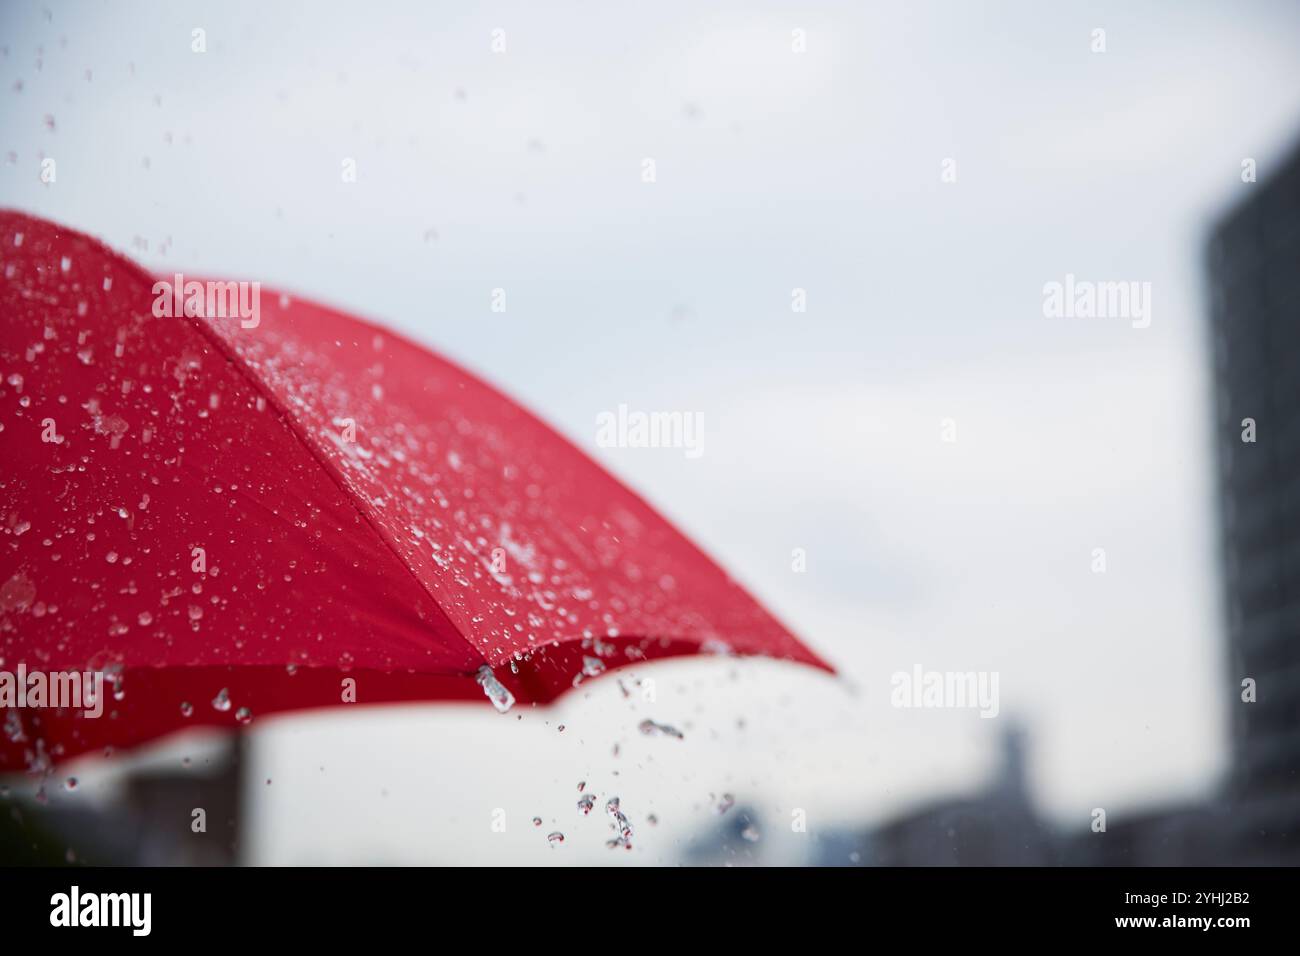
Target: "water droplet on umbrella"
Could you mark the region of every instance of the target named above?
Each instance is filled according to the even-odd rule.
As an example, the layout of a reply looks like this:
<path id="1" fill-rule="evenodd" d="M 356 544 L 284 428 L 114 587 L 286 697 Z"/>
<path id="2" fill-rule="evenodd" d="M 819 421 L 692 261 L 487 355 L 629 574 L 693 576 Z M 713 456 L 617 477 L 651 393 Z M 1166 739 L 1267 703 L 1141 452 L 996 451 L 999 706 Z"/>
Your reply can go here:
<path id="1" fill-rule="evenodd" d="M 716 807 L 716 811 L 719 815 L 724 814 L 732 808 L 735 804 L 735 800 L 733 795 L 725 792 Z"/>
<path id="2" fill-rule="evenodd" d="M 190 717 L 193 712 L 193 706 L 188 702 L 182 702 L 180 706 L 180 711 L 183 717 Z"/>
<path id="3" fill-rule="evenodd" d="M 212 700 L 212 705 L 214 709 L 220 712 L 225 712 L 230 710 L 231 704 L 229 697 L 228 689 L 222 688 L 216 697 Z"/>
<path id="4" fill-rule="evenodd" d="M 236 718 L 239 723 L 246 725 L 250 723 L 253 717 L 252 711 L 247 707 L 240 707 L 236 712 Z"/>
<path id="5" fill-rule="evenodd" d="M 564 842 L 565 837 L 560 831 L 552 831 L 547 837 L 549 844 L 553 847 Z"/>
<path id="6" fill-rule="evenodd" d="M 543 820 L 539 817 L 534 817 L 532 821 L 534 826 L 541 827 Z"/>
<path id="7" fill-rule="evenodd" d="M 67 778 L 64 785 L 69 792 L 77 789 L 79 782 L 75 776 Z"/>
<path id="8" fill-rule="evenodd" d="M 756 843 L 760 841 L 761 836 L 756 826 L 751 822 L 742 830 L 741 834 L 742 838 L 751 843 Z"/>
<path id="9" fill-rule="evenodd" d="M 577 801 L 577 807 L 583 815 L 589 814 L 593 807 L 595 802 L 595 796 L 591 794 L 586 794 Z"/>
<path id="10" fill-rule="evenodd" d="M 4 730 L 7 739 L 12 742 L 17 743 L 25 741 L 26 737 L 24 733 L 22 721 L 17 710 L 9 710 L 5 719 Z"/>

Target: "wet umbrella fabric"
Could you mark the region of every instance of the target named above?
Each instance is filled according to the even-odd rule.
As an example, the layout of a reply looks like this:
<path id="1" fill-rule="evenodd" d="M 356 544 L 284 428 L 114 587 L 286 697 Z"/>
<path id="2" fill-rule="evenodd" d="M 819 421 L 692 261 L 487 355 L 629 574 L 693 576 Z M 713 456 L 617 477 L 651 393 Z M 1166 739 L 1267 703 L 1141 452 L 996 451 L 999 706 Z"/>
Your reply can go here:
<path id="1" fill-rule="evenodd" d="M 238 288 L 200 284 L 206 317 L 188 316 L 171 287 L 87 236 L 20 213 L 0 213 L 0 676 L 86 672 L 108 675 L 100 717 L 73 707 L 10 706 L 0 714 L 0 770 L 35 769 L 86 751 L 122 749 L 192 725 L 230 725 L 280 711 L 357 703 L 448 700 L 545 702 L 608 669 L 650 659 L 697 653 L 759 654 L 826 667 L 722 570 L 634 494 L 519 405 L 458 367 L 392 332 L 332 309 L 259 289 L 256 315 L 238 312 Z M 234 294 L 230 318 L 214 317 L 206 295 Z"/>

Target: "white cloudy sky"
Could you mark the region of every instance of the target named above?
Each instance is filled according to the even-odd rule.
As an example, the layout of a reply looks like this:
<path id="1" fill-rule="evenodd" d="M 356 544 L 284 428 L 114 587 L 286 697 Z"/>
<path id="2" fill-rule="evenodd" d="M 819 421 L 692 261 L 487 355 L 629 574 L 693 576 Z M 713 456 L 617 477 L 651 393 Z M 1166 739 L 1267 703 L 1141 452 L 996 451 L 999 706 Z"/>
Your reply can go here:
<path id="1" fill-rule="evenodd" d="M 1250 189 L 1238 177 L 1245 156 L 1266 175 L 1300 128 L 1300 10 L 1286 3 L 847 3 L 287 4 L 166 2 L 6 4 L 0 16 L 0 201 L 89 231 L 152 266 L 255 279 L 375 316 L 461 361 L 523 400 L 662 508 L 843 671 L 843 681 L 769 662 L 694 661 L 657 666 L 658 703 L 629 705 L 609 680 L 525 720 L 432 707 L 268 720 L 257 726 L 251 861 L 606 861 L 602 820 L 575 816 L 576 782 L 619 796 L 643 835 L 628 862 L 675 862 L 687 837 L 712 821 L 710 794 L 730 792 L 766 813 L 775 858 L 797 859 L 807 847 L 776 835 L 793 806 L 807 809 L 811 827 L 882 819 L 921 798 L 977 788 L 992 770 L 998 731 L 1014 716 L 1030 727 L 1033 795 L 1055 820 L 1081 826 L 1095 805 L 1117 813 L 1209 789 L 1225 767 L 1225 678 L 1215 565 L 1200 251 L 1211 219 Z M 1001 672 L 1001 718 L 891 709 L 888 675 L 913 666 Z M 594 448 L 595 415 L 618 405 L 703 413 L 705 454 Z M 1044 318 L 1042 285 L 1064 277 L 1151 282 L 1153 324 Z M 634 726 L 645 715 L 686 728 L 685 742 L 640 738 Z M 57 184 L 38 182 L 43 156 L 58 160 Z M 489 311 L 491 288 L 507 288 L 508 313 Z M 358 182 L 340 183 L 342 158 L 357 159 Z M 790 312 L 793 287 L 807 289 L 808 312 Z M 790 572 L 794 547 L 807 549 L 808 573 Z M 957 444 L 939 442 L 943 418 L 957 421 Z M 1108 573 L 1090 573 L 1095 547 L 1107 549 Z M 507 833 L 489 832 L 494 807 L 507 810 Z M 956 159 L 957 183 L 940 183 L 941 160 Z M 206 29 L 208 52 L 191 53 L 192 28 Z M 658 182 L 640 182 L 642 158 L 655 158 Z M 1106 29 L 1107 52 L 1090 53 L 1092 29 Z M 807 31 L 807 53 L 791 54 L 794 28 Z M 550 828 L 570 836 L 560 851 L 544 845 Z M 490 52 L 494 28 L 506 31 L 506 53 Z"/>

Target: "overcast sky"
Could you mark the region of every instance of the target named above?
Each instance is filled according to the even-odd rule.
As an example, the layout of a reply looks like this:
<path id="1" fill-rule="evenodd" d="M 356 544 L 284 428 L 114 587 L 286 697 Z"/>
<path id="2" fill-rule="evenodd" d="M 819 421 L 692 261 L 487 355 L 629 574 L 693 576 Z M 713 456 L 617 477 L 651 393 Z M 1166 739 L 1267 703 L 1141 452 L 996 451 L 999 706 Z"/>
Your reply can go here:
<path id="1" fill-rule="evenodd" d="M 596 681 L 552 710 L 515 717 L 431 706 L 258 721 L 252 862 L 606 861 L 604 820 L 576 816 L 577 782 L 622 800 L 640 838 L 626 861 L 673 862 L 724 791 L 761 808 L 778 858 L 805 851 L 784 821 L 803 807 L 812 827 L 884 819 L 923 798 L 970 791 L 993 771 L 998 733 L 1015 717 L 1029 726 L 1032 795 L 1056 821 L 1082 828 L 1097 805 L 1114 814 L 1208 790 L 1225 767 L 1227 694 L 1215 553 L 1201 252 L 1210 220 L 1248 193 L 1240 163 L 1253 157 L 1263 178 L 1300 130 L 1300 7 L 1278 3 L 809 3 L 288 4 L 284 3 L 6 3 L 0 15 L 0 202 L 91 232 L 152 268 L 258 280 L 377 318 L 467 365 L 530 406 L 666 512 L 844 674 L 840 681 L 790 665 L 710 659 L 653 666 L 658 702 L 624 701 L 612 680 Z M 915 666 L 1000 672 L 1001 717 L 890 707 L 890 674 Z M 705 453 L 595 447 L 596 415 L 618 407 L 702 412 Z M 1069 274 L 1088 280 L 1150 282 L 1152 320 L 1045 318 L 1042 287 Z M 635 728 L 645 715 L 684 728 L 686 740 L 642 738 Z M 44 157 L 57 159 L 57 182 L 39 182 Z M 490 311 L 491 289 L 507 289 L 507 312 Z M 507 833 L 489 832 L 494 808 L 507 810 Z M 791 572 L 793 548 L 807 550 L 807 572 Z M 1092 573 L 1093 548 L 1106 549 L 1107 573 Z M 807 312 L 791 311 L 792 289 L 806 289 Z M 206 30 L 206 53 L 191 52 L 193 29 Z M 942 420 L 956 422 L 957 442 L 940 441 Z M 346 158 L 356 160 L 357 182 L 340 181 Z M 792 52 L 792 30 L 805 30 L 806 53 Z M 941 182 L 943 160 L 955 159 L 956 182 Z M 656 182 L 642 182 L 643 159 L 655 160 Z M 61 799 L 96 799 L 95 785 Z"/>

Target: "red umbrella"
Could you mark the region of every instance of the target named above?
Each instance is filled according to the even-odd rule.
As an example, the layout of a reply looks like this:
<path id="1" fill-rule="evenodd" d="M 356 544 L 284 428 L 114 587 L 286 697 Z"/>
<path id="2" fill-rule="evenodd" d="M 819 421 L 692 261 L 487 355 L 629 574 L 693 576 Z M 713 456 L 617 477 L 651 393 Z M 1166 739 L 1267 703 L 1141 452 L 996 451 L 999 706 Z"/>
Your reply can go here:
<path id="1" fill-rule="evenodd" d="M 252 287 L 154 277 L 89 237 L 23 214 L 0 212 L 0 462 L 0 707 L 0 769 L 41 768 L 81 752 L 130 746 L 194 724 L 231 726 L 272 712 L 347 704 L 421 700 L 549 701 L 584 680 L 627 663 L 713 651 L 768 655 L 830 669 L 670 524 L 568 442 L 494 388 L 401 336 L 338 311 Z M 75 672 L 107 674 L 102 715 L 34 697 L 33 675 Z M 12 691 L 26 670 L 26 700 L 5 700 L 4 674 Z"/>

